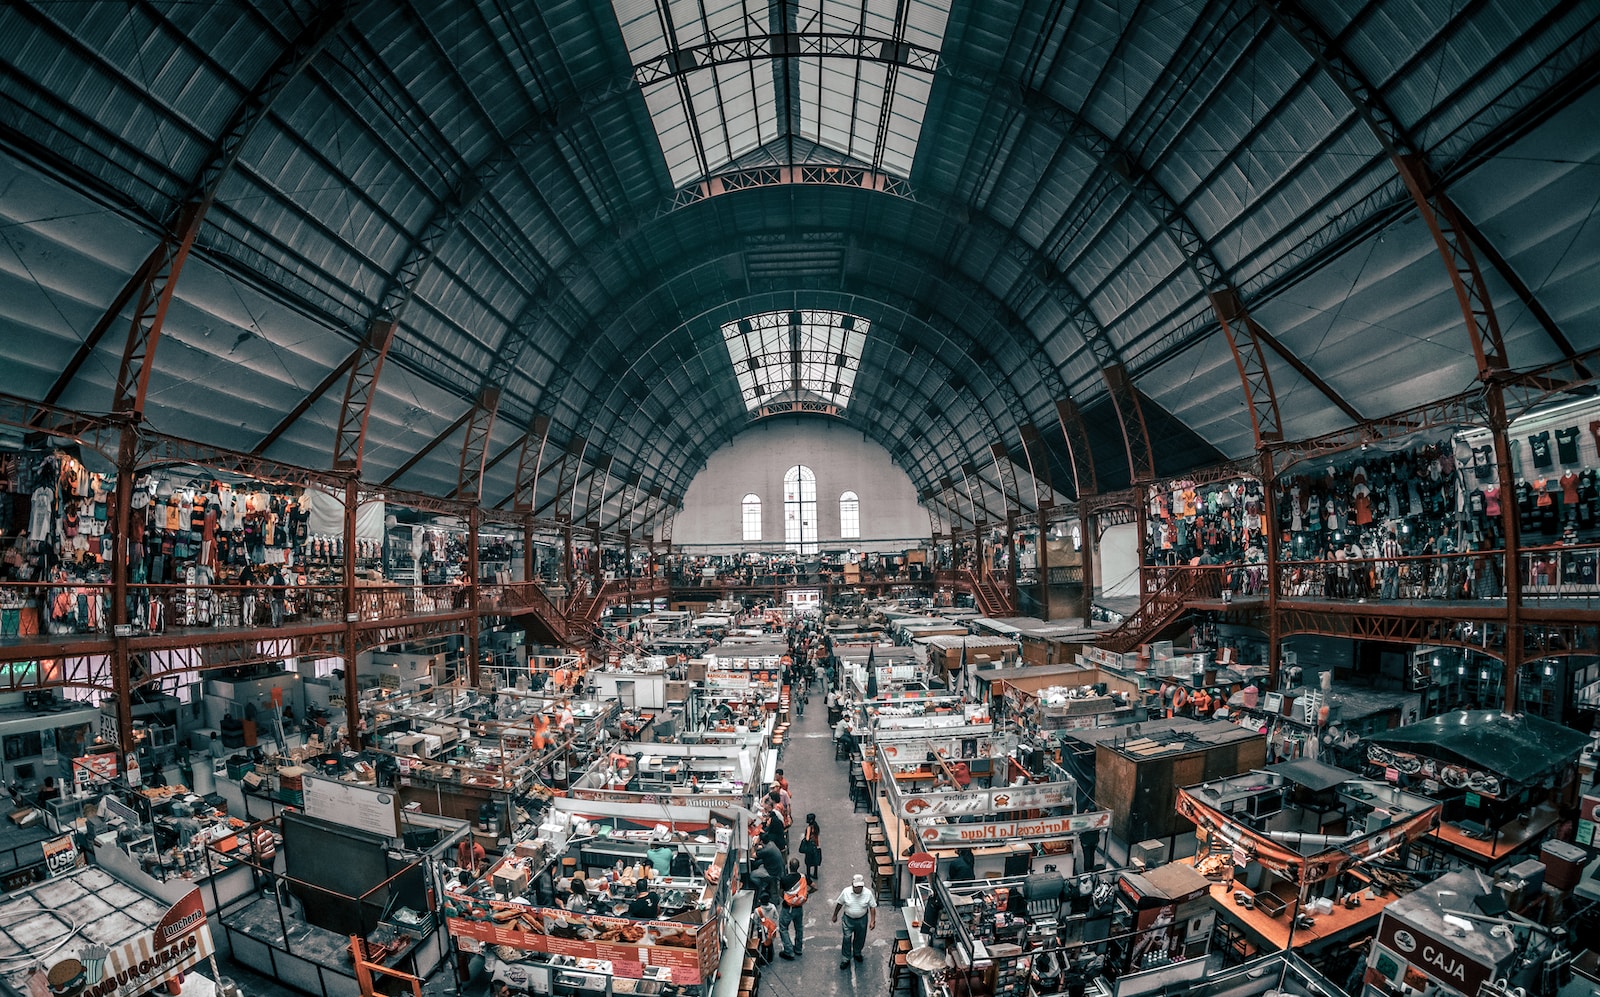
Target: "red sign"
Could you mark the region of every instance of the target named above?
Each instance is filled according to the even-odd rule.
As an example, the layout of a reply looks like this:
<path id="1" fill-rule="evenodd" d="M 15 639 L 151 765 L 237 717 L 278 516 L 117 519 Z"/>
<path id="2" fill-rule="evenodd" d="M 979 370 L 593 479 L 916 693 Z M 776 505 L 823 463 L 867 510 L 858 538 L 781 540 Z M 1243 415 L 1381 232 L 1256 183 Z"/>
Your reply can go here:
<path id="1" fill-rule="evenodd" d="M 721 948 L 717 924 L 694 925 L 677 922 L 637 921 L 633 919 L 571 914 L 559 909 L 507 904 L 496 901 L 483 905 L 453 894 L 446 910 L 455 909 L 456 915 L 447 917 L 447 929 L 456 937 L 533 951 L 611 961 L 617 977 L 640 978 L 645 965 L 670 967 L 674 983 L 699 984 L 713 976 L 720 960 Z"/>
<path id="2" fill-rule="evenodd" d="M 927 852 L 919 852 L 909 857 L 907 864 L 907 870 L 915 877 L 922 877 L 932 874 L 937 866 L 937 859 Z"/>

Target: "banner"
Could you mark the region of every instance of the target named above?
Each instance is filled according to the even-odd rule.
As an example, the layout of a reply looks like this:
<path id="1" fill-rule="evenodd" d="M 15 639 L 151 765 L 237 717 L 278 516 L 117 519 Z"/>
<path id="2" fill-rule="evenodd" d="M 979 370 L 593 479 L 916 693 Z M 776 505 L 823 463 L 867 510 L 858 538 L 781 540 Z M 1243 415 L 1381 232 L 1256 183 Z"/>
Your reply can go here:
<path id="1" fill-rule="evenodd" d="M 1303 885 L 1333 878 L 1358 862 L 1426 835 L 1438 827 L 1441 809 L 1434 806 L 1380 831 L 1308 856 L 1234 821 L 1180 788 L 1175 809 L 1178 814 L 1214 834 L 1248 859 L 1292 882 Z"/>
<path id="2" fill-rule="evenodd" d="M 1076 782 L 1068 781 L 989 789 L 980 789 L 924 795 L 908 792 L 900 811 L 907 819 L 921 819 L 966 814 L 995 813 L 1075 805 Z M 889 753 L 889 746 L 884 746 L 885 754 Z"/>
<path id="3" fill-rule="evenodd" d="M 116 753 L 101 753 L 81 756 L 72 760 L 72 767 L 75 787 L 84 787 L 96 782 L 112 782 L 116 780 L 119 770 Z"/>
<path id="4" fill-rule="evenodd" d="M 1013 840 L 1027 840 L 1050 839 L 1091 830 L 1102 830 L 1110 826 L 1111 811 L 1095 811 L 1074 815 L 1030 820 L 961 824 L 932 824 L 916 831 L 924 845 L 947 846 L 992 843 Z"/>
<path id="5" fill-rule="evenodd" d="M 464 896 L 450 895 L 446 905 L 448 931 L 456 937 L 531 951 L 611 961 L 616 977 L 640 979 L 646 966 L 668 967 L 674 984 L 700 984 L 714 978 L 721 956 L 720 925 L 715 922 L 700 925 L 570 913 L 559 908 L 545 908 L 492 901 L 486 903 Z"/>

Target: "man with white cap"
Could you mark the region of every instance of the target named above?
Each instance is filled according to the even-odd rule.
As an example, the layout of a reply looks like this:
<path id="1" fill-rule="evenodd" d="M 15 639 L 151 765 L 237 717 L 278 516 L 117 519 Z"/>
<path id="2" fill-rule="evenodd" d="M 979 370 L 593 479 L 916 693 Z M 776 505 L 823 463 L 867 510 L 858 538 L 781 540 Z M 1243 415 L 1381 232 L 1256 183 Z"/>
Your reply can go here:
<path id="1" fill-rule="evenodd" d="M 832 923 L 838 923 L 842 914 L 844 918 L 840 968 L 847 968 L 851 955 L 858 962 L 862 962 L 867 930 L 876 928 L 877 897 L 874 892 L 867 890 L 864 875 L 855 874 L 851 885 L 836 898 L 832 919 Z"/>

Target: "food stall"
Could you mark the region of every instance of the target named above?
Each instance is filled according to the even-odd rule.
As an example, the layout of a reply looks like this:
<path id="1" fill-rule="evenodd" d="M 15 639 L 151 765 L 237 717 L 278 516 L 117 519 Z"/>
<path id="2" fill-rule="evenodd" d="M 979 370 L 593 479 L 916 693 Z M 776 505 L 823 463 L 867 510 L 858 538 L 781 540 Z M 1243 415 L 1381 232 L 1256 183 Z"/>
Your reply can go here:
<path id="1" fill-rule="evenodd" d="M 658 833 L 640 826 L 652 817 L 642 815 L 635 821 L 613 815 L 602 823 L 580 820 L 572 836 L 541 838 L 542 847 L 522 849 L 500 861 L 478 880 L 450 884 L 444 902 L 447 927 L 461 951 L 483 953 L 490 976 L 510 994 L 604 995 L 661 993 L 666 984 L 688 994 L 708 995 L 717 978 L 725 944 L 725 920 L 738 878 L 731 824 L 721 829 L 702 823 L 702 833 L 675 845 L 696 857 L 685 875 L 655 876 L 642 859 L 646 845 Z M 590 885 L 590 908 L 582 913 L 551 904 L 540 894 L 540 879 L 553 869 L 552 882 L 583 870 Z M 660 909 L 650 918 L 628 917 L 628 903 L 642 879 Z M 623 856 L 636 850 L 639 857 L 630 865 Z"/>
<path id="2" fill-rule="evenodd" d="M 239 861 L 250 853 L 250 842 L 240 834 L 247 824 L 180 785 L 158 789 L 147 788 L 102 797 L 94 808 L 95 815 L 84 821 L 95 864 L 144 893 L 174 904 L 198 886 L 208 913 L 249 894 L 253 882 L 248 867 Z"/>
<path id="3" fill-rule="evenodd" d="M 612 745 L 609 752 L 572 780 L 567 794 L 571 799 L 647 803 L 669 802 L 708 807 L 753 807 L 756 797 L 764 790 L 763 772 L 764 754 L 761 743 L 729 744 L 675 744 L 628 742 Z"/>
<path id="4" fill-rule="evenodd" d="M 1394 882 L 1372 864 L 1432 833 L 1440 823 L 1438 804 L 1388 784 L 1303 768 L 1296 772 L 1256 770 L 1178 790 L 1177 813 L 1196 825 L 1200 843 L 1194 867 L 1212 881 L 1212 901 L 1239 937 L 1239 951 L 1300 947 L 1312 952 L 1333 948 L 1369 927 L 1382 908 L 1394 898 Z"/>
<path id="5" fill-rule="evenodd" d="M 878 826 L 894 868 L 894 897 L 905 897 L 910 891 L 909 857 L 925 852 L 947 871 L 959 848 L 971 848 L 975 874 L 1025 874 L 1036 864 L 1047 864 L 1064 873 L 1075 871 L 1075 837 L 1086 831 L 1099 831 L 1110 825 L 1109 813 L 1077 814 L 1077 783 L 1046 756 L 1009 738 L 995 738 L 989 730 L 972 729 L 922 738 L 878 739 L 873 764 L 879 788 Z"/>
<path id="6" fill-rule="evenodd" d="M 221 989 L 214 959 L 215 946 L 210 923 L 197 890 L 192 887 L 171 904 L 115 880 L 106 871 L 92 867 L 75 869 L 0 899 L 0 945 L 11 957 L 4 960 L 3 989 L 8 994 L 74 994 L 86 997 L 113 993 L 120 997 L 135 997 L 159 989 L 168 995 L 202 997 Z"/>
<path id="7" fill-rule="evenodd" d="M 1514 855 L 1533 846 L 1557 820 L 1559 810 L 1578 803 L 1577 764 L 1590 736 L 1528 714 L 1507 715 L 1495 710 L 1459 710 L 1367 737 L 1367 770 L 1387 782 L 1436 798 L 1443 806 L 1443 820 L 1435 843 L 1440 861 L 1448 867 L 1495 868 Z"/>
<path id="8" fill-rule="evenodd" d="M 1145 719 L 1138 682 L 1113 672 L 1062 666 L 1037 666 L 995 670 L 986 674 L 988 696 L 1006 700 L 1005 715 L 1016 717 L 1039 731 L 1108 726 Z"/>
<path id="9" fill-rule="evenodd" d="M 316 780 L 320 784 L 307 793 L 307 812 L 286 811 L 279 819 L 249 828 L 249 837 L 263 829 L 282 835 L 272 869 L 248 859 L 268 888 L 219 907 L 218 921 L 235 961 L 313 996 L 343 997 L 360 992 L 357 971 L 351 960 L 351 938 L 359 938 L 366 962 L 426 979 L 451 953 L 435 899 L 443 894 L 447 868 L 453 865 L 471 829 L 467 822 L 399 809 L 392 793 L 332 780 Z M 222 859 L 221 842 L 212 845 L 214 862 Z"/>

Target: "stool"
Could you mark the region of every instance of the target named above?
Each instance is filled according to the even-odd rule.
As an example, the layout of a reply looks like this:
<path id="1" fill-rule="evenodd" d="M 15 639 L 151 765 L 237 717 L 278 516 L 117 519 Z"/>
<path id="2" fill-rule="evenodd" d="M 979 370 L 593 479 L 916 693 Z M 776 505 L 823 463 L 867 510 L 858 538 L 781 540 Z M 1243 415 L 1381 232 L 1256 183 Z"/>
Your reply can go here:
<path id="1" fill-rule="evenodd" d="M 568 855 L 562 858 L 561 863 L 563 876 L 569 878 L 571 877 L 576 868 L 577 862 L 577 857 Z"/>
<path id="2" fill-rule="evenodd" d="M 835 752 L 835 760 L 846 760 L 851 756 L 846 741 L 841 738 L 836 738 L 834 742 Z"/>
<path id="3" fill-rule="evenodd" d="M 911 988 L 910 981 L 911 975 L 907 962 L 907 955 L 903 952 L 895 952 L 893 959 L 890 982 L 892 993 L 899 993 L 903 989 L 909 992 Z"/>
<path id="4" fill-rule="evenodd" d="M 875 866 L 874 888 L 877 899 L 881 902 L 889 902 L 894 901 L 897 884 L 893 862 L 880 862 Z"/>

